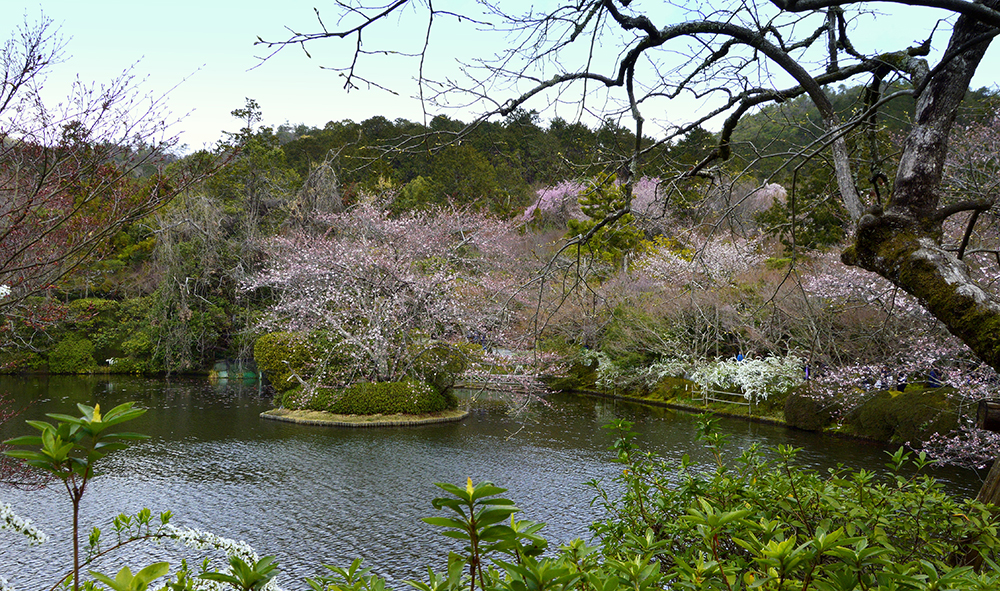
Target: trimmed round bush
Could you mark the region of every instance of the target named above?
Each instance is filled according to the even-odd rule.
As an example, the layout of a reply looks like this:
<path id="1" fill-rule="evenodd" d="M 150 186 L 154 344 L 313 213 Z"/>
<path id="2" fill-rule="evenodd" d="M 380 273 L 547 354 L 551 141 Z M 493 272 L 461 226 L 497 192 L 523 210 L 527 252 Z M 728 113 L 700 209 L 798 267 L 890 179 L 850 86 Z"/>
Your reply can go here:
<path id="1" fill-rule="evenodd" d="M 879 391 L 846 417 L 846 421 L 854 430 L 857 435 L 877 440 L 901 443 L 923 441 L 935 433 L 947 434 L 958 427 L 958 410 L 943 388 L 923 389 L 910 386 L 904 392 L 892 391 Z"/>
<path id="2" fill-rule="evenodd" d="M 311 375 L 316 359 L 316 350 L 307 337 L 298 333 L 277 332 L 264 335 L 257 339 L 254 346 L 254 360 L 271 384 L 281 394 L 301 385 L 294 377 L 293 374 L 305 380 Z"/>
<path id="3" fill-rule="evenodd" d="M 457 407 L 457 402 L 453 396 L 448 396 L 425 382 L 407 380 L 400 382 L 358 383 L 341 390 L 329 388 L 320 388 L 310 394 L 298 389 L 289 392 L 281 399 L 286 408 L 314 410 L 349 415 L 394 414 L 422 414 L 441 411 Z"/>
<path id="4" fill-rule="evenodd" d="M 785 422 L 792 427 L 809 431 L 820 431 L 831 424 L 835 408 L 832 408 L 828 402 L 815 399 L 809 395 L 808 385 L 804 385 L 792 390 L 784 401 L 784 410 Z"/>
<path id="5" fill-rule="evenodd" d="M 470 360 L 482 354 L 482 350 L 479 345 L 469 344 L 454 344 L 441 341 L 431 341 L 413 346 L 411 353 L 413 359 L 409 374 L 418 380 L 426 382 L 434 386 L 438 391 L 445 391 L 453 387 L 457 377 L 468 369 Z"/>

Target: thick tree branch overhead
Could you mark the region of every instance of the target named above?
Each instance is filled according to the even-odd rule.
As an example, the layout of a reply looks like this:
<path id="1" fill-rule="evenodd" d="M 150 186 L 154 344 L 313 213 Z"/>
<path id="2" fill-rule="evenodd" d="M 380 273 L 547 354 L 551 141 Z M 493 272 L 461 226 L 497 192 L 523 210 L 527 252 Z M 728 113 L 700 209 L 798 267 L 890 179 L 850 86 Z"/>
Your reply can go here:
<path id="1" fill-rule="evenodd" d="M 805 95 L 819 111 L 824 134 L 803 150 L 831 162 L 841 202 L 855 224 L 855 235 L 842 260 L 882 275 L 918 298 L 986 362 L 1000 370 L 1000 306 L 992 294 L 977 287 L 954 252 L 941 246 L 942 222 L 964 210 L 985 213 L 995 201 L 976 195 L 956 195 L 942 207 L 942 176 L 955 117 L 976 72 L 985 67 L 986 51 L 1000 28 L 999 0 L 896 0 L 876 2 L 845 0 L 772 0 L 768 3 L 716 0 L 697 4 L 604 0 L 562 1 L 537 8 L 516 3 L 413 0 L 371 4 L 337 1 L 336 28 L 319 21 L 319 30 L 261 43 L 274 50 L 344 37 L 355 40 L 352 47 L 343 47 L 342 64 L 323 64 L 340 71 L 349 82 L 363 73 L 377 86 L 404 93 L 397 70 L 386 67 L 390 59 L 411 56 L 421 64 L 412 94 L 425 100 L 428 113 L 459 105 L 485 119 L 525 108 L 566 118 L 631 121 L 636 134 L 661 143 L 674 142 L 700 126 L 716 130 L 716 147 L 696 166 L 681 175 L 722 175 L 735 154 L 761 155 L 767 147 L 732 141 L 746 114 Z M 910 133 L 889 158 L 872 141 L 882 108 L 906 96 L 916 100 Z M 865 88 L 863 106 L 848 114 L 834 110 L 829 88 L 840 84 Z M 424 15 L 449 17 L 438 37 L 409 39 Z M 632 178 L 639 178 L 650 143 L 639 141 L 618 159 L 628 163 Z M 868 159 L 856 159 L 851 146 L 869 145 Z M 475 34 L 477 43 L 457 45 L 451 39 L 468 39 Z M 907 33 L 901 42 L 892 41 L 895 30 Z"/>

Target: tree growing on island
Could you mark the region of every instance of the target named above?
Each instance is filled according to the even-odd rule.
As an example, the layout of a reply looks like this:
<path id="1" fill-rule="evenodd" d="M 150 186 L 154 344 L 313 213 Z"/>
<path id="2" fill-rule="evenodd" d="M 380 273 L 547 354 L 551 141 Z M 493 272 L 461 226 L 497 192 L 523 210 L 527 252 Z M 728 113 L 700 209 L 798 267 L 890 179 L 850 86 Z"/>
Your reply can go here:
<path id="1" fill-rule="evenodd" d="M 310 352 L 285 379 L 308 387 L 343 387 L 359 382 L 398 382 L 408 378 L 424 379 L 434 371 L 426 362 L 444 351 L 471 340 L 480 351 L 483 345 L 515 347 L 521 334 L 508 320 L 508 304 L 519 299 L 518 289 L 526 279 L 514 253 L 519 238 L 512 225 L 478 212 L 440 211 L 393 215 L 370 199 L 338 214 L 316 215 L 313 226 L 326 228 L 320 233 L 303 230 L 269 240 L 264 244 L 268 257 L 267 268 L 243 284 L 247 291 L 262 296 L 269 294 L 273 301 L 255 328 L 258 333 L 291 332 L 310 343 Z"/>

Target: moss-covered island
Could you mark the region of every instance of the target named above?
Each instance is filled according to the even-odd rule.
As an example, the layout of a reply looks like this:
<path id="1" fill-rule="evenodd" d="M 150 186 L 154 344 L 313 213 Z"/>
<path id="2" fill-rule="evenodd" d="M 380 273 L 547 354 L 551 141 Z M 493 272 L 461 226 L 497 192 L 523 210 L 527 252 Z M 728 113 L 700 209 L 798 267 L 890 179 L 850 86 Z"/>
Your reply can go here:
<path id="1" fill-rule="evenodd" d="M 415 425 L 462 420 L 468 412 L 458 410 L 458 402 L 452 391 L 455 375 L 465 368 L 464 357 L 453 348 L 433 342 L 427 342 L 409 364 L 410 370 L 394 380 L 350 382 L 344 378 L 346 362 L 334 358 L 336 349 L 316 335 L 306 335 L 291 333 L 271 333 L 258 338 L 255 348 L 255 360 L 276 391 L 274 404 L 279 407 L 261 414 L 263 418 L 290 422 L 330 426 L 365 427 Z"/>
<path id="2" fill-rule="evenodd" d="M 402 414 L 344 415 L 321 411 L 303 410 L 295 410 L 279 408 L 263 412 L 260 416 L 265 419 L 310 425 L 355 428 L 413 426 L 462 421 L 469 414 L 467 410 L 454 409 L 418 415 Z"/>

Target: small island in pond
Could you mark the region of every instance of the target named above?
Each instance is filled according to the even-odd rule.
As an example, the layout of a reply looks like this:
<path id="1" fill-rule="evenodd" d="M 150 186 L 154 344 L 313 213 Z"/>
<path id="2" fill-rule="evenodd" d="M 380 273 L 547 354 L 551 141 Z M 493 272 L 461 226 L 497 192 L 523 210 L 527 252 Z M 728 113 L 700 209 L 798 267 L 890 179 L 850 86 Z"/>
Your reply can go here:
<path id="1" fill-rule="evenodd" d="M 404 414 L 344 415 L 321 411 L 303 410 L 295 410 L 279 408 L 263 412 L 260 416 L 266 419 L 303 424 L 354 428 L 367 427 L 413 426 L 449 422 L 456 422 L 462 420 L 469 414 L 467 410 L 454 409 L 416 415 Z"/>
<path id="2" fill-rule="evenodd" d="M 469 412 L 458 409 L 458 401 L 452 391 L 456 376 L 467 367 L 468 356 L 464 347 L 432 340 L 407 344 L 405 359 L 406 371 L 401 371 L 383 381 L 362 381 L 351 383 L 344 377 L 358 375 L 358 361 L 343 352 L 350 348 L 313 334 L 271 333 L 259 338 L 255 345 L 255 361 L 276 391 L 275 402 L 277 408 L 261 413 L 262 418 L 296 423 L 326 426 L 359 427 L 406 426 L 458 421 L 466 417 Z"/>

